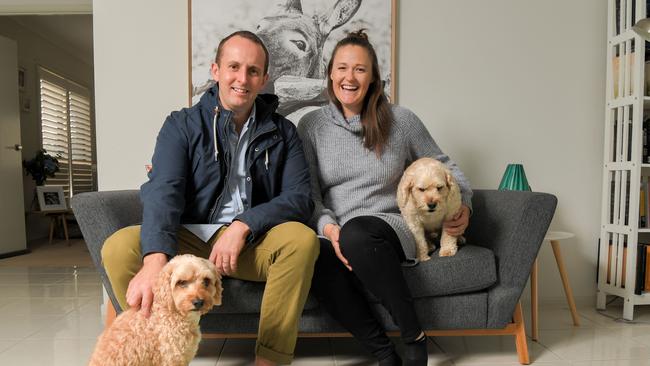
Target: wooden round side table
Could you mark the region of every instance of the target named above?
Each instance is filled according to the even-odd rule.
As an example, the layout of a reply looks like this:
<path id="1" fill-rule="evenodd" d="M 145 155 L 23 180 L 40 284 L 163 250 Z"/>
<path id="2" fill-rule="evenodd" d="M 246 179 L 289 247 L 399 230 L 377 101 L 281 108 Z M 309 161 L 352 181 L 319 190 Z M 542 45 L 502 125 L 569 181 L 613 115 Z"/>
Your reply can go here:
<path id="1" fill-rule="evenodd" d="M 549 241 L 551 244 L 564 289 L 565 294 L 569 307 L 573 321 L 574 326 L 580 326 L 579 318 L 574 300 L 573 295 L 565 268 L 560 248 L 559 241 L 571 238 L 575 236 L 572 232 L 548 231 L 543 241 Z M 531 327 L 532 339 L 536 341 L 538 338 L 538 297 L 537 280 L 538 264 L 537 259 L 534 262 L 531 272 Z"/>

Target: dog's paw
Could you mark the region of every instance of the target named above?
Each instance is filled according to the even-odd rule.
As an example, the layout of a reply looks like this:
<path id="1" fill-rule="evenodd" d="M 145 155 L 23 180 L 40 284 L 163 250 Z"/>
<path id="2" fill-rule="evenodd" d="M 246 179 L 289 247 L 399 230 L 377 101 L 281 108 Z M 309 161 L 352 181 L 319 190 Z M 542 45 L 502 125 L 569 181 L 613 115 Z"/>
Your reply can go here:
<path id="1" fill-rule="evenodd" d="M 422 256 L 418 256 L 418 258 L 417 258 L 419 262 L 424 262 L 429 260 L 432 258 L 428 255 L 420 255 Z"/>
<path id="2" fill-rule="evenodd" d="M 445 248 L 441 248 L 439 252 L 439 255 L 440 257 L 453 256 L 457 253 L 457 247 L 449 247 Z"/>

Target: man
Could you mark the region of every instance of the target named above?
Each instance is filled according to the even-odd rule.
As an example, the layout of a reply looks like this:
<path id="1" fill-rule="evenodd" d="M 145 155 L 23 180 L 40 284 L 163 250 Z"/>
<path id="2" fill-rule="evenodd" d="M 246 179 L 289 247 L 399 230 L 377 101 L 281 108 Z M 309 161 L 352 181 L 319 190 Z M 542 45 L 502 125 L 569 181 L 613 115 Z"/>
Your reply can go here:
<path id="1" fill-rule="evenodd" d="M 222 274 L 240 279 L 266 282 L 261 308 L 256 353 L 256 365 L 272 365 L 291 362 L 296 341 L 298 323 L 309 289 L 319 245 L 316 235 L 303 224 L 311 215 L 314 206 L 310 198 L 310 185 L 308 168 L 295 127 L 291 122 L 274 112 L 279 100 L 275 95 L 257 95 L 268 80 L 268 52 L 260 39 L 251 32 L 238 31 L 220 41 L 211 73 L 217 85 L 207 91 L 197 105 L 170 114 L 158 135 L 148 182 L 141 187 L 141 198 L 144 208 L 142 226 L 124 228 L 107 239 L 102 250 L 102 260 L 115 293 L 122 308 L 135 307 L 148 316 L 153 298 L 152 288 L 156 277 L 171 256 L 188 253 L 209 258 Z"/>

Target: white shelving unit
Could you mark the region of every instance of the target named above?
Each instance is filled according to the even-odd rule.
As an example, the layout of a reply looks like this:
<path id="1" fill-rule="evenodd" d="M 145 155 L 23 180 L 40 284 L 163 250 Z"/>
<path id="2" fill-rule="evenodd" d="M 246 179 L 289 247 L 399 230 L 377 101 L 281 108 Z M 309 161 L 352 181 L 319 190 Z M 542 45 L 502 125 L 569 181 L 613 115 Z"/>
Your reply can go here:
<path id="1" fill-rule="evenodd" d="M 604 154 L 602 204 L 598 279 L 597 308 L 605 310 L 608 294 L 624 298 L 623 318 L 633 320 L 634 306 L 650 304 L 650 293 L 635 294 L 637 247 L 640 235 L 650 235 L 650 228 L 639 228 L 639 201 L 641 176 L 650 176 L 650 164 L 642 164 L 642 152 L 643 118 L 650 115 L 650 97 L 644 96 L 645 41 L 631 31 L 632 24 L 646 16 L 646 0 L 608 0 L 606 108 Z"/>

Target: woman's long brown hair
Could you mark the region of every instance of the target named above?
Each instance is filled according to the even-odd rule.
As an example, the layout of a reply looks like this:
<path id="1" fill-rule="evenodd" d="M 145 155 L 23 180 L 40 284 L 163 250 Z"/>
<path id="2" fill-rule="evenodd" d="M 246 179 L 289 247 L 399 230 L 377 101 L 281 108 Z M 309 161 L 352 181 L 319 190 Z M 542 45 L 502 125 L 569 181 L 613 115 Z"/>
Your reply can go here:
<path id="1" fill-rule="evenodd" d="M 361 122 L 363 126 L 364 145 L 367 149 L 373 150 L 379 157 L 388 140 L 393 119 L 393 114 L 384 92 L 379 70 L 378 60 L 373 46 L 369 41 L 364 29 L 350 33 L 344 38 L 339 41 L 334 48 L 327 67 L 328 90 L 329 97 L 340 110 L 342 110 L 341 104 L 335 96 L 331 74 L 335 55 L 339 48 L 344 46 L 351 45 L 359 46 L 363 48 L 367 51 L 372 63 L 372 81 L 369 86 L 361 111 Z"/>

